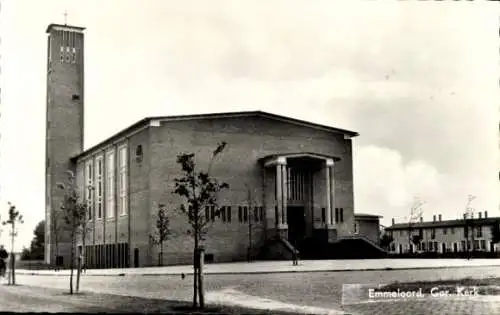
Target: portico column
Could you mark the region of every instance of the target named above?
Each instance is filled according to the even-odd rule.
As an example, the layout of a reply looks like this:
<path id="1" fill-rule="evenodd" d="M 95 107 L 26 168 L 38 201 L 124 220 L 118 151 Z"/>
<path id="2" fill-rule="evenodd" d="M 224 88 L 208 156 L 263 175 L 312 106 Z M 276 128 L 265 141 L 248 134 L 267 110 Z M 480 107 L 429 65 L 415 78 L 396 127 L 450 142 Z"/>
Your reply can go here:
<path id="1" fill-rule="evenodd" d="M 331 192 L 332 188 L 331 187 L 330 171 L 330 167 L 333 162 L 330 158 L 325 161 L 325 175 L 326 181 L 325 179 L 326 185 L 326 224 L 327 228 L 328 226 L 332 225 L 332 201 L 331 196 L 332 198 Z"/>
<path id="2" fill-rule="evenodd" d="M 334 165 L 334 161 L 332 160 L 328 160 L 327 163 L 330 180 L 330 188 L 329 192 L 330 196 L 331 212 L 331 223 L 332 225 L 338 223 L 336 222 L 335 221 L 336 217 L 335 216 L 336 201 L 335 194 L 335 186 Z"/>
<path id="3" fill-rule="evenodd" d="M 333 212 L 335 207 L 335 203 L 334 190 L 335 189 L 333 167 L 334 164 L 333 159 L 328 159 L 325 161 L 326 189 L 326 197 L 327 201 L 326 216 L 326 226 L 327 236 L 328 242 L 334 242 L 337 238 L 337 231 L 334 224 L 334 214 Z"/>

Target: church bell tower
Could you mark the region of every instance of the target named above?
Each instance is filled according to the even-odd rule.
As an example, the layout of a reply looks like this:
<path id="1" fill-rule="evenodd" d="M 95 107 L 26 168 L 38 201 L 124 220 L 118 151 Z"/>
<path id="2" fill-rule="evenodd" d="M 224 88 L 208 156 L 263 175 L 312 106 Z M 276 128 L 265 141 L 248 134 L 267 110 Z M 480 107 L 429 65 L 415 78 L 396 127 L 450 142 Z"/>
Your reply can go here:
<path id="1" fill-rule="evenodd" d="M 58 183 L 67 181 L 67 170 L 72 170 L 76 174 L 75 166 L 69 159 L 83 151 L 84 117 L 84 28 L 68 25 L 50 24 L 46 31 L 48 36 L 46 117 L 46 174 L 45 247 L 45 263 L 56 264 L 56 256 L 60 256 L 59 261 L 65 265 L 69 264 L 70 244 L 69 234 L 62 230 L 56 233 L 54 228 L 62 227 L 63 217 L 60 208 L 65 193 L 56 187 Z"/>

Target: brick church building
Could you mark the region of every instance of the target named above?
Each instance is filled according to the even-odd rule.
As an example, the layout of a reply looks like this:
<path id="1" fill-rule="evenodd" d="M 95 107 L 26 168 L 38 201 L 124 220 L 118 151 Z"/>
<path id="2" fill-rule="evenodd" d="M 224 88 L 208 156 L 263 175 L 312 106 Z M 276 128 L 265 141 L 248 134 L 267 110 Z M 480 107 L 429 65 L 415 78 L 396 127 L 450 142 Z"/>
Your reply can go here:
<path id="1" fill-rule="evenodd" d="M 164 246 L 164 264 L 187 264 L 192 262 L 193 239 L 185 233 L 188 228 L 186 217 L 170 211 L 184 201 L 172 193 L 175 179 L 181 175 L 181 168 L 176 162 L 177 153 L 194 152 L 198 167 L 206 167 L 211 154 L 219 141 L 225 141 L 228 147 L 212 166 L 212 176 L 229 184 L 230 188 L 220 194 L 218 201 L 222 211 L 217 217 L 212 209 L 206 209 L 206 215 L 212 220 L 208 236 L 204 243 L 207 260 L 217 262 L 244 260 L 249 255 L 264 259 L 287 259 L 295 248 L 304 253 L 315 246 L 322 252 L 343 240 L 361 239 L 375 248 L 378 240 L 367 238 L 355 230 L 353 190 L 352 138 L 358 136 L 355 132 L 285 117 L 259 111 L 145 118 L 87 150 L 83 148 L 84 120 L 84 28 L 53 24 L 47 27 L 48 43 L 46 157 L 46 263 L 53 263 L 58 254 L 65 266 L 69 260 L 69 242 L 67 233 L 59 233 L 57 254 L 55 250 L 55 234 L 52 228 L 61 204 L 63 192 L 55 186 L 67 178 L 66 171 L 71 168 L 76 174 L 81 196 L 89 204 L 88 225 L 84 255 L 88 268 L 115 268 L 153 266 L 158 264 L 158 247 L 151 243 L 149 236 L 153 232 L 158 204 L 166 204 L 169 211 L 172 234 Z M 374 223 L 378 231 L 378 217 L 374 216 Z M 93 186 L 93 190 L 83 188 Z"/>

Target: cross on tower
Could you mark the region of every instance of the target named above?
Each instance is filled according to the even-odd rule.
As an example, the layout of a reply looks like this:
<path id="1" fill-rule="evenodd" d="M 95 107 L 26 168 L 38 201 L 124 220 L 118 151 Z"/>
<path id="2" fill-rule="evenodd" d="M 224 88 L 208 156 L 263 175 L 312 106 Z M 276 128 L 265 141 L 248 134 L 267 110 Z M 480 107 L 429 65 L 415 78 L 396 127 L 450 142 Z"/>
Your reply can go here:
<path id="1" fill-rule="evenodd" d="M 67 12 L 65 9 L 64 16 L 64 24 L 67 25 Z"/>

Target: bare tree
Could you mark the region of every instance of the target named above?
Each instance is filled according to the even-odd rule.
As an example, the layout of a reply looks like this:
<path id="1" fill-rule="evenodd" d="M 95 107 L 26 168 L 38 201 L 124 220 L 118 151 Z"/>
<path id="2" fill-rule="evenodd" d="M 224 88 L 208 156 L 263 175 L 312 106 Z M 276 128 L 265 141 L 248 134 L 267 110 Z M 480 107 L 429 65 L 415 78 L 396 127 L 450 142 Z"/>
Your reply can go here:
<path id="1" fill-rule="evenodd" d="M 474 210 L 471 206 L 472 201 L 476 198 L 476 197 L 472 195 L 468 195 L 467 203 L 465 209 L 465 225 L 464 230 L 466 241 L 466 246 L 468 253 L 468 257 L 466 258 L 470 259 L 472 255 L 472 253 L 474 246 L 474 223 L 473 218 L 474 214 Z M 470 237 L 470 241 L 471 243 L 469 247 L 469 236 Z"/>
<path id="2" fill-rule="evenodd" d="M 11 240 L 11 255 L 10 259 L 11 265 L 10 279 L 12 285 L 15 285 L 15 254 L 14 250 L 15 246 L 15 238 L 17 235 L 16 227 L 16 223 L 20 223 L 20 224 L 24 223 L 23 217 L 13 204 L 9 202 L 8 219 L 7 221 L 2 222 L 2 225 L 10 225 L 11 229 L 11 234 L 10 232 Z"/>
<path id="3" fill-rule="evenodd" d="M 409 250 L 410 252 L 411 245 L 413 242 L 413 237 L 412 239 L 413 234 L 412 227 L 414 222 L 417 222 L 421 218 L 423 214 L 423 211 L 422 206 L 426 203 L 423 201 L 421 201 L 419 197 L 414 197 L 410 210 L 410 214 L 408 220 L 408 238 Z"/>
<path id="4" fill-rule="evenodd" d="M 252 209 L 254 208 L 255 202 L 254 202 L 252 193 L 251 189 L 247 183 L 244 183 L 245 187 L 247 191 L 248 214 L 248 228 L 249 242 L 247 255 L 247 259 L 249 262 L 252 261 L 253 244 L 252 239 L 253 224 L 253 220 L 256 219 L 252 214 Z"/>
<path id="5" fill-rule="evenodd" d="M 58 188 L 59 188 L 65 191 L 64 198 L 61 207 L 61 209 L 65 215 L 65 223 L 70 227 L 71 233 L 71 244 L 70 267 L 70 294 L 73 294 L 73 280 L 75 257 L 76 238 L 78 233 L 86 219 L 87 209 L 87 204 L 81 201 L 79 196 L 74 173 L 69 170 L 67 172 L 68 178 L 66 183 L 58 183 Z M 77 275 L 77 280 L 79 280 L 81 271 L 81 260 L 78 258 Z"/>
<path id="6" fill-rule="evenodd" d="M 197 171 L 193 153 L 188 154 L 184 153 L 177 156 L 177 163 L 181 165 L 183 176 L 175 179 L 175 188 L 173 193 L 183 197 L 186 201 L 188 206 L 181 204 L 177 211 L 187 216 L 189 227 L 188 234 L 194 238 L 194 259 L 193 308 L 204 307 L 203 278 L 202 261 L 199 260 L 201 249 L 200 244 L 207 232 L 210 222 L 209 218 L 204 215 L 202 211 L 205 207 L 213 208 L 219 214 L 220 210 L 217 204 L 217 195 L 220 191 L 229 187 L 227 183 L 220 183 L 214 178 L 209 177 L 212 164 L 217 156 L 223 152 L 226 146 L 224 142 L 218 144 L 212 155 L 207 172 Z M 198 292 L 199 294 L 199 305 L 198 302 Z"/>
<path id="7" fill-rule="evenodd" d="M 151 242 L 155 245 L 159 246 L 160 250 L 158 254 L 158 265 L 161 266 L 163 265 L 163 246 L 164 242 L 168 240 L 168 238 L 171 233 L 169 226 L 169 218 L 167 215 L 166 206 L 163 204 L 159 204 L 156 216 L 156 228 L 154 233 L 150 237 Z"/>

